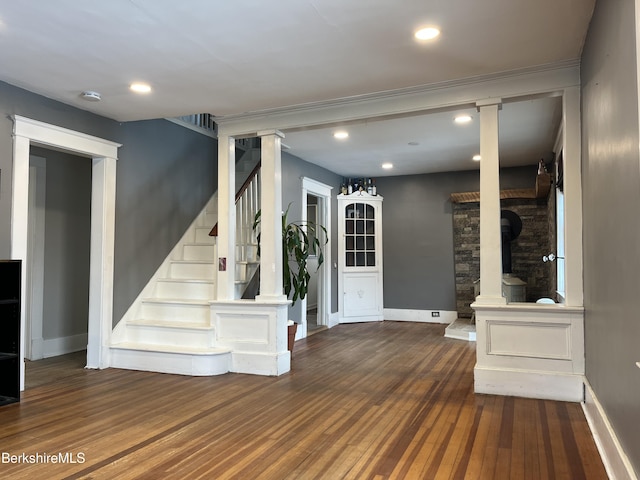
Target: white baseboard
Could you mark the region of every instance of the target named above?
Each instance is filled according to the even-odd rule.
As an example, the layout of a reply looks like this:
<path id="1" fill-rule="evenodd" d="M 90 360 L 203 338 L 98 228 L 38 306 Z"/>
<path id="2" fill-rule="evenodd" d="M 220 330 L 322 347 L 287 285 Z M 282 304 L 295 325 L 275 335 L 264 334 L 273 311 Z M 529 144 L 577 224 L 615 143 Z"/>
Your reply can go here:
<path id="1" fill-rule="evenodd" d="M 383 311 L 384 319 L 391 321 L 405 321 L 429 323 L 449 324 L 456 320 L 458 315 L 456 311 L 432 310 L 393 309 L 389 308 L 384 308 Z M 434 312 L 440 316 L 433 317 Z"/>
<path id="2" fill-rule="evenodd" d="M 44 340 L 45 339 L 41 338 L 31 340 L 31 355 L 29 359 L 33 361 L 35 360 L 44 359 Z"/>
<path id="3" fill-rule="evenodd" d="M 334 312 L 329 315 L 328 324 L 328 328 L 331 328 L 339 324 L 339 312 Z"/>
<path id="4" fill-rule="evenodd" d="M 579 375 L 553 372 L 534 371 L 500 368 L 488 368 L 475 366 L 474 371 L 474 391 L 478 393 L 543 399 L 574 402 L 583 402 L 583 376 Z"/>
<path id="5" fill-rule="evenodd" d="M 87 349 L 88 339 L 88 333 L 50 339 L 45 339 L 43 343 L 43 358 L 48 358 L 66 354 L 82 350 Z"/>
<path id="6" fill-rule="evenodd" d="M 582 405 L 585 415 L 609 478 L 619 480 L 638 480 L 633 468 L 627 456 L 621 446 L 605 412 L 587 381 L 584 381 L 585 391 L 585 399 Z"/>

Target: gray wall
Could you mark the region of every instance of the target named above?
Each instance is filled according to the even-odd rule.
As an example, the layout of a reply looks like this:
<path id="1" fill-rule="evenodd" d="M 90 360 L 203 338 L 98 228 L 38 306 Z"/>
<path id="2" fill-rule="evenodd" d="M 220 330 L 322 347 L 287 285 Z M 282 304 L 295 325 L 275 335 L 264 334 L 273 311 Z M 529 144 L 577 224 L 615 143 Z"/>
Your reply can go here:
<path id="1" fill-rule="evenodd" d="M 640 202 L 640 162 L 634 12 L 634 0 L 598 0 L 582 56 L 583 175 L 584 271 L 586 376 L 607 415 L 636 471 L 640 474 L 640 371 L 635 364 L 640 358 L 640 322 L 638 318 L 638 275 L 640 271 L 640 218 L 637 213 Z"/>
<path id="2" fill-rule="evenodd" d="M 452 205 L 449 199 L 451 193 L 479 191 L 479 171 L 456 172 L 405 176 L 381 177 L 376 180 L 378 194 L 383 197 L 384 308 L 456 311 L 456 296 L 454 258 Z M 537 167 L 527 167 L 501 169 L 500 178 L 501 188 L 534 188 Z"/>
<path id="3" fill-rule="evenodd" d="M 120 123 L 65 105 L 0 82 L 0 258 L 10 258 L 12 149 L 12 123 L 10 116 L 15 114 L 97 136 L 123 144 L 120 150 L 117 168 L 114 293 L 114 324 L 118 321 L 212 194 L 217 185 L 217 141 L 164 120 Z"/>
<path id="4" fill-rule="evenodd" d="M 117 170 L 115 250 L 114 323 L 120 318 L 213 194 L 217 187 L 217 141 L 165 120 L 122 123 L 116 141 L 123 144 L 119 151 Z"/>
<path id="5" fill-rule="evenodd" d="M 32 148 L 31 153 L 47 159 L 46 184 L 44 249 L 43 336 L 45 340 L 87 333 L 89 286 L 90 223 L 91 215 L 91 159 L 39 148 Z"/>

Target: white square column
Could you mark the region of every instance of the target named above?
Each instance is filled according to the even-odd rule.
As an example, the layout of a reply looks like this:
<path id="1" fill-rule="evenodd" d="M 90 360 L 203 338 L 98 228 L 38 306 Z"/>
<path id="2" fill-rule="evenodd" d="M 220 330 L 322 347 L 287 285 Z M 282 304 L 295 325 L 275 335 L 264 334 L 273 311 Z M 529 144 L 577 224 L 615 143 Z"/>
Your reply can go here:
<path id="1" fill-rule="evenodd" d="M 476 103 L 480 114 L 480 153 L 481 157 L 480 174 L 480 295 L 476 298 L 475 303 L 491 305 L 506 304 L 506 300 L 502 294 L 502 276 L 500 204 L 499 161 L 499 111 L 501 107 L 501 99 L 490 99 Z"/>
<path id="2" fill-rule="evenodd" d="M 580 88 L 578 86 L 565 89 L 563 97 L 563 145 L 564 179 L 565 233 L 565 303 L 569 306 L 583 306 L 583 300 L 582 235 L 583 227 L 582 223 L 581 154 Z"/>
<path id="3" fill-rule="evenodd" d="M 281 132 L 274 130 L 257 132 L 261 139 L 261 214 L 260 233 L 261 237 L 260 274 L 260 294 L 255 299 L 259 301 L 282 302 L 287 300 L 283 292 L 283 282 L 282 219 L 282 186 L 281 163 L 281 140 L 284 136 Z"/>
<path id="4" fill-rule="evenodd" d="M 217 242 L 218 264 L 213 268 L 217 268 L 217 300 L 233 300 L 235 296 L 235 260 L 236 224 L 235 191 L 235 138 L 222 134 L 218 139 L 218 233 Z"/>

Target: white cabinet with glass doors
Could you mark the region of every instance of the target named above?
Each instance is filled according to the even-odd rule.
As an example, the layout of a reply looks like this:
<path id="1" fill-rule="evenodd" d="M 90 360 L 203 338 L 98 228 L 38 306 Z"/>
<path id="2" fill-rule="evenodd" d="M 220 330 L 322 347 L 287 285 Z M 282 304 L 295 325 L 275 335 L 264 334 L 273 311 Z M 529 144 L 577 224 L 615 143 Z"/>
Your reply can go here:
<path id="1" fill-rule="evenodd" d="M 349 195 L 345 194 L 338 195 L 338 282 L 340 323 L 375 321 L 383 321 L 383 280 L 382 243 L 382 197 L 378 195 L 370 195 L 362 190 Z"/>

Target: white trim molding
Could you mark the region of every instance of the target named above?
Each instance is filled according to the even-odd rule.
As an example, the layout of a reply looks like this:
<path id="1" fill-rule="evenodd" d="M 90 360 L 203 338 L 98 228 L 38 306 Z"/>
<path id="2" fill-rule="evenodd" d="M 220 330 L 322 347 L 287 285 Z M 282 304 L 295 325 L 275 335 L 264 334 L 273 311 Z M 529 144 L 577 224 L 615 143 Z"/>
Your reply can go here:
<path id="1" fill-rule="evenodd" d="M 437 109 L 465 106 L 470 107 L 474 106 L 478 100 L 496 97 L 501 97 L 506 100 L 559 92 L 568 87 L 580 85 L 579 66 L 577 60 L 568 61 L 457 80 L 325 101 L 217 117 L 218 135 L 245 136 L 254 136 L 259 130 L 275 128 L 286 132 L 293 129 L 324 125 L 333 125 L 373 118 L 407 115 Z"/>
<path id="2" fill-rule="evenodd" d="M 332 220 L 332 187 L 308 177 L 302 177 L 302 197 L 301 201 L 302 207 L 302 221 L 307 222 L 307 195 L 312 195 L 320 198 L 321 204 L 318 213 L 318 222 L 325 227 L 327 234 L 327 242 L 323 249 L 324 255 L 324 262 L 320 269 L 319 281 L 318 310 L 318 321 L 320 325 L 330 326 L 331 299 L 332 283 L 332 258 L 331 254 L 332 246 L 331 240 L 332 234 L 331 230 Z M 303 328 L 299 328 L 296 339 L 305 337 L 307 332 L 306 315 L 302 314 L 302 320 Z M 302 301 L 302 312 L 305 312 L 308 306 L 306 297 Z"/>
<path id="3" fill-rule="evenodd" d="M 623 449 L 614 431 L 602 406 L 596 396 L 586 378 L 584 382 L 585 394 L 585 399 L 582 405 L 583 410 L 604 465 L 608 476 L 612 479 L 623 480 L 638 480 L 630 461 Z"/>
<path id="4" fill-rule="evenodd" d="M 109 366 L 109 338 L 112 328 L 115 209 L 116 165 L 118 149 L 122 144 L 15 115 L 13 135 L 13 161 L 11 257 L 22 260 L 22 291 L 27 292 L 28 239 L 29 169 L 29 151 L 32 144 L 68 151 L 90 158 L 92 162 L 91 237 L 87 368 L 105 368 Z M 26 309 L 21 310 L 21 356 L 25 356 L 25 339 Z M 21 361 L 21 390 L 24 390 L 24 363 Z M 26 304 L 31 299 L 23 299 Z"/>

